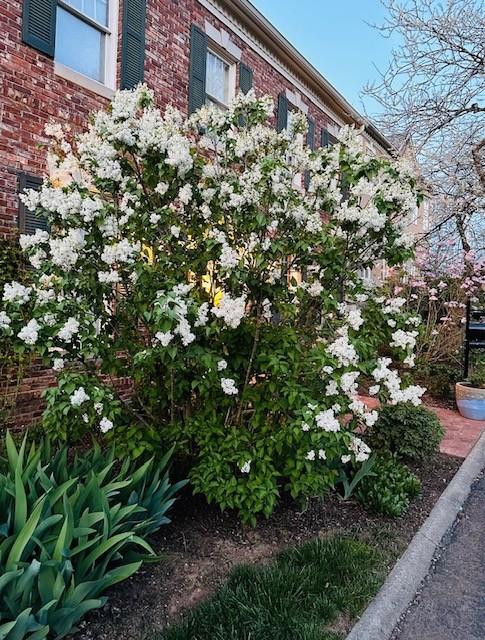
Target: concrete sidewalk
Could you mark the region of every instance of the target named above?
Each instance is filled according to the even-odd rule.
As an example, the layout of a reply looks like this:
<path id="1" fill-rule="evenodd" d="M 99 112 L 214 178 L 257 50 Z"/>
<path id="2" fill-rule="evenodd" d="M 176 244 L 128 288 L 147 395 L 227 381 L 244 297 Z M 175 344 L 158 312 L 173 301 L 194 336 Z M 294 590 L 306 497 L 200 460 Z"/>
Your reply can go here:
<path id="1" fill-rule="evenodd" d="M 396 628 L 391 640 L 484 640 L 485 636 L 485 477 L 483 476 L 473 487 L 465 506 L 460 520 L 452 532 L 444 550 L 433 571 L 402 622 Z"/>

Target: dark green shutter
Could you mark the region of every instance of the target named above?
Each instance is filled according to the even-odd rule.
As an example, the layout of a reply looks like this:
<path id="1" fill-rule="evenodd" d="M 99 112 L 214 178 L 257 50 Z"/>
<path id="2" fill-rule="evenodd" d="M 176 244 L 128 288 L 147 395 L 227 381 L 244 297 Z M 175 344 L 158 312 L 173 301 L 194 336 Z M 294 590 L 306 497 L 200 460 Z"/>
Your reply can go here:
<path id="1" fill-rule="evenodd" d="M 338 138 L 332 134 L 326 129 L 322 129 L 321 134 L 321 146 L 324 147 L 328 147 L 333 145 L 337 143 L 338 142 Z"/>
<path id="2" fill-rule="evenodd" d="M 313 150 L 315 149 L 315 121 L 311 118 L 308 117 L 307 120 L 308 125 L 307 134 L 307 144 L 310 149 Z"/>
<path id="3" fill-rule="evenodd" d="M 311 118 L 307 116 L 307 127 L 308 125 L 307 134 L 307 144 L 310 149 L 314 151 L 315 145 L 315 121 Z M 308 189 L 310 182 L 310 172 L 305 170 L 304 180 L 305 188 Z"/>
<path id="4" fill-rule="evenodd" d="M 194 24 L 191 27 L 190 50 L 189 87 L 189 114 L 192 114 L 204 105 L 206 100 L 206 76 L 207 54 L 207 45 L 208 41 L 207 34 Z"/>
<path id="5" fill-rule="evenodd" d="M 27 209 L 23 203 L 19 200 L 19 228 L 22 233 L 27 234 L 35 234 L 36 229 L 49 230 L 49 226 L 45 218 L 36 216 L 35 213 Z M 32 189 L 39 190 L 42 184 L 42 179 L 36 176 L 29 175 L 23 172 L 19 174 L 19 193 L 21 193 L 28 189 Z"/>
<path id="6" fill-rule="evenodd" d="M 144 80 L 145 40 L 146 0 L 124 0 L 123 7 L 122 44 L 121 74 L 120 85 L 121 89 L 131 89 Z"/>
<path id="7" fill-rule="evenodd" d="M 252 88 L 253 84 L 253 73 L 252 69 L 243 63 L 240 63 L 239 68 L 239 79 L 240 91 L 246 95 Z"/>
<path id="8" fill-rule="evenodd" d="M 288 101 L 285 93 L 281 92 L 278 96 L 277 117 L 277 131 L 280 132 L 287 127 L 288 117 Z"/>
<path id="9" fill-rule="evenodd" d="M 23 5 L 22 32 L 22 41 L 29 45 L 53 58 L 55 47 L 56 19 L 57 0 L 24 0 Z"/>

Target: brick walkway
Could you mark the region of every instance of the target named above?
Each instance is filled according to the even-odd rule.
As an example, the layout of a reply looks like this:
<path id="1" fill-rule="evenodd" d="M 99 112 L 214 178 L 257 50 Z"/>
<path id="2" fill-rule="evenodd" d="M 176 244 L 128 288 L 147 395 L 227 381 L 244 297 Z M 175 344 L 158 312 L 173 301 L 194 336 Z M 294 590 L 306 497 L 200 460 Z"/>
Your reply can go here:
<path id="1" fill-rule="evenodd" d="M 483 431 L 485 431 L 485 421 L 478 421 L 467 419 L 461 416 L 458 411 L 439 407 L 426 406 L 437 415 L 445 431 L 445 436 L 440 445 L 440 451 L 446 454 L 455 456 L 465 458 L 474 446 Z M 378 401 L 374 398 L 361 396 L 361 399 L 365 402 L 367 406 L 374 408 L 378 406 Z"/>

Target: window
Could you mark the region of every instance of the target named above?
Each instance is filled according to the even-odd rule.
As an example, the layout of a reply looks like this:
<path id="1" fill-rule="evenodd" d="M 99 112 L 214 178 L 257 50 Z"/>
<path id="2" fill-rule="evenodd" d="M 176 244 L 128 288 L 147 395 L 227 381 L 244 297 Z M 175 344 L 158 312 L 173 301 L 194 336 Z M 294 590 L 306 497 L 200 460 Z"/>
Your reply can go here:
<path id="1" fill-rule="evenodd" d="M 329 129 L 322 129 L 321 136 L 321 146 L 324 147 L 328 147 L 338 143 L 338 138 L 334 135 L 327 130 Z"/>
<path id="2" fill-rule="evenodd" d="M 358 271 L 358 276 L 363 280 L 368 283 L 374 282 L 373 281 L 373 277 L 372 270 L 369 266 L 364 268 L 359 268 Z"/>
<path id="3" fill-rule="evenodd" d="M 115 0 L 58 0 L 56 24 L 56 34 L 55 61 L 91 79 L 114 88 L 114 65 L 116 41 L 114 32 L 116 15 L 114 17 Z"/>
<path id="4" fill-rule="evenodd" d="M 235 64 L 229 61 L 208 48 L 207 52 L 206 75 L 206 103 L 210 105 L 216 105 L 226 109 L 235 94 Z"/>

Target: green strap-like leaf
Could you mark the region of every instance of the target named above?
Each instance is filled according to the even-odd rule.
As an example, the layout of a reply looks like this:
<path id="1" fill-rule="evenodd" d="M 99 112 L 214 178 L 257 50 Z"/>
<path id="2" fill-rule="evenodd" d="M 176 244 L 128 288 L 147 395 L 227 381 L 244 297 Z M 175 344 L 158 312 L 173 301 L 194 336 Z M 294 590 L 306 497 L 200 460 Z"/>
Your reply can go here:
<path id="1" fill-rule="evenodd" d="M 44 504 L 45 497 L 38 502 L 38 503 L 22 529 L 18 535 L 13 545 L 4 568 L 8 570 L 13 569 L 21 559 L 23 551 L 31 538 L 35 530 L 40 518 Z"/>

